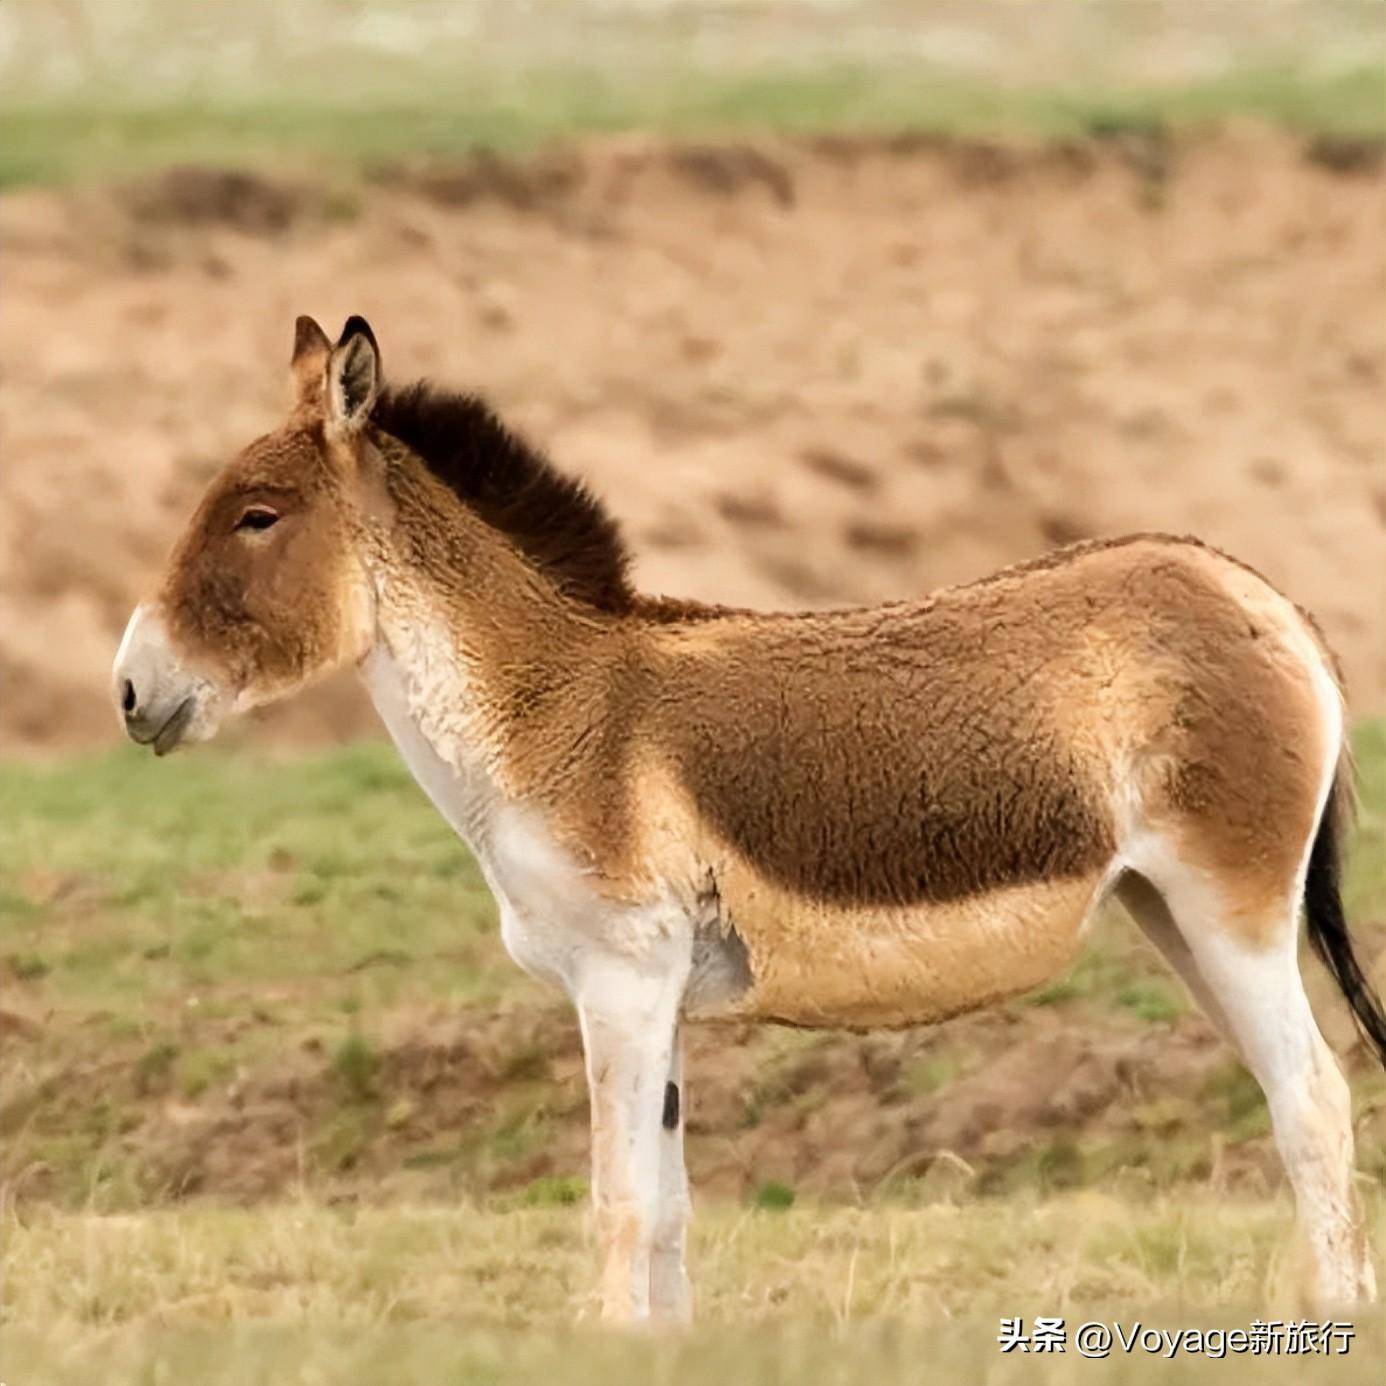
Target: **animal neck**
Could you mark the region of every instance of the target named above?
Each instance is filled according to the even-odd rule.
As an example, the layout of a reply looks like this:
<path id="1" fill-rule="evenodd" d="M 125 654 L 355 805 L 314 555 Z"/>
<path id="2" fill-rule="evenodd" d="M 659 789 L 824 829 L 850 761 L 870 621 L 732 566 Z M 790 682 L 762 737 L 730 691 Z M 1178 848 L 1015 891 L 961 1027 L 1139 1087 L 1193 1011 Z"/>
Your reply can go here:
<path id="1" fill-rule="evenodd" d="M 477 846 L 483 841 L 496 806 L 505 802 L 552 800 L 560 791 L 561 771 L 602 713 L 600 661 L 614 619 L 577 604 L 498 532 L 472 514 L 426 475 L 392 467 L 388 515 L 368 525 L 362 551 L 375 605 L 375 640 L 361 668 L 375 705 L 417 777 L 444 813 Z"/>

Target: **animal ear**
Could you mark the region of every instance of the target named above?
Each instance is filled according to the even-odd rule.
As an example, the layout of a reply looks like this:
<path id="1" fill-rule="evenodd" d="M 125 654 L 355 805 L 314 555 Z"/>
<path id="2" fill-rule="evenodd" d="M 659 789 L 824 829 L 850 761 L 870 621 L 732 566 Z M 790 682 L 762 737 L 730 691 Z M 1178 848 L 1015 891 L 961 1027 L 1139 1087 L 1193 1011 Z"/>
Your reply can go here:
<path id="1" fill-rule="evenodd" d="M 328 399 L 327 417 L 329 423 L 347 434 L 359 430 L 368 419 L 378 393 L 381 373 L 379 351 L 374 335 L 366 321 L 357 315 L 347 320 L 337 344 L 332 350 L 327 371 Z"/>
<path id="2" fill-rule="evenodd" d="M 291 362 L 290 382 L 295 406 L 321 406 L 324 375 L 331 348 L 330 340 L 315 320 L 307 316 L 301 316 L 296 319 L 294 344 Z"/>

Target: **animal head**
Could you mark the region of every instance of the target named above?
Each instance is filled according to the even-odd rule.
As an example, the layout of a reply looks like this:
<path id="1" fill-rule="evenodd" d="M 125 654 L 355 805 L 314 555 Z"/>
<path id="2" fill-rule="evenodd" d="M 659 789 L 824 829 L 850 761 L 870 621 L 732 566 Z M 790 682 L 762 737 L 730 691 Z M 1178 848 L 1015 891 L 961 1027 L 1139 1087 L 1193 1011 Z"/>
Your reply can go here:
<path id="1" fill-rule="evenodd" d="M 380 385 L 380 361 L 374 334 L 362 318 L 349 319 L 335 347 L 312 318 L 298 318 L 290 375 L 292 406 L 283 427 L 252 442 L 216 476 L 174 549 L 156 593 L 134 610 L 115 660 L 114 695 L 129 737 L 162 755 L 183 741 L 209 739 L 229 714 L 287 696 L 367 651 L 371 636 L 371 594 L 352 536 L 361 511 L 367 427 Z"/>

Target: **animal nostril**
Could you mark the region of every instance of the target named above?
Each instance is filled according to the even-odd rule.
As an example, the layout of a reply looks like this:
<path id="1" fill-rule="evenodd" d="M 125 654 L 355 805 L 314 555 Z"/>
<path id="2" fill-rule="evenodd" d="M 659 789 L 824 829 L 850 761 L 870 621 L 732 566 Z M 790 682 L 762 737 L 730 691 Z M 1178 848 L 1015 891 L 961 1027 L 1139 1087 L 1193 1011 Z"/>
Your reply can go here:
<path id="1" fill-rule="evenodd" d="M 123 684 L 122 701 L 123 712 L 128 715 L 134 712 L 136 705 L 136 694 L 132 680 L 126 679 Z"/>

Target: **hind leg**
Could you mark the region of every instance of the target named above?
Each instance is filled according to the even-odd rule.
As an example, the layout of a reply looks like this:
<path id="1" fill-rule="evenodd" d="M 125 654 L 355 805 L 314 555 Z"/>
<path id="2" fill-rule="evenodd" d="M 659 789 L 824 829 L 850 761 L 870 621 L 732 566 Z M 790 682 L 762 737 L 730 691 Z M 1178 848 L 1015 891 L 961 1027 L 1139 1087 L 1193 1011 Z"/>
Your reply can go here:
<path id="1" fill-rule="evenodd" d="M 1275 1140 L 1295 1196 L 1299 1230 L 1308 1258 L 1308 1291 L 1315 1305 L 1329 1306 L 1375 1299 L 1376 1287 L 1360 1210 L 1353 1187 L 1353 1140 L 1349 1089 L 1336 1060 L 1321 1035 L 1304 992 L 1297 956 L 1298 903 L 1285 899 L 1253 943 L 1247 936 L 1244 918 L 1232 929 L 1206 874 L 1175 869 L 1157 885 L 1187 950 L 1186 965 L 1209 996 L 1267 1098 Z"/>

